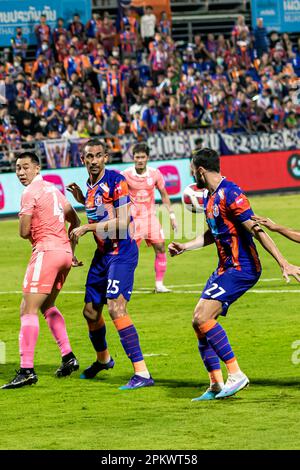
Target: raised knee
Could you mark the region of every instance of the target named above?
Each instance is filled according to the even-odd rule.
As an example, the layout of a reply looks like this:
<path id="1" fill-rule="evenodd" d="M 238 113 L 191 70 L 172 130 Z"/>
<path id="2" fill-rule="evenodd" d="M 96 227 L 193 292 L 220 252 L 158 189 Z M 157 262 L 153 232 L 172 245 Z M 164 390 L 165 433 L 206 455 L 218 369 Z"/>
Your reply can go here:
<path id="1" fill-rule="evenodd" d="M 192 327 L 196 330 L 198 330 L 206 321 L 204 313 L 202 310 L 203 309 L 195 309 L 194 314 L 194 316 L 192 322 Z"/>
<path id="2" fill-rule="evenodd" d="M 85 306 L 83 310 L 83 315 L 87 321 L 91 321 L 96 322 L 98 317 L 98 312 L 91 307 L 92 306 L 86 305 Z"/>

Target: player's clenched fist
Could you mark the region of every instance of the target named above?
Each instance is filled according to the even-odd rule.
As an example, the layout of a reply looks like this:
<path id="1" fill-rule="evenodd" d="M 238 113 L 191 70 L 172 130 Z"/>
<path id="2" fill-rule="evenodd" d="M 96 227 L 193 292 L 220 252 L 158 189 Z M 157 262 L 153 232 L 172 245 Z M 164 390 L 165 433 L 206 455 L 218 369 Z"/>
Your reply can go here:
<path id="1" fill-rule="evenodd" d="M 82 204 L 85 204 L 85 199 L 81 189 L 77 184 L 73 182 L 66 186 L 66 189 L 70 192 L 71 192 L 76 201 Z"/>
<path id="2" fill-rule="evenodd" d="M 173 242 L 168 245 L 168 250 L 171 257 L 178 255 L 184 252 L 185 250 L 185 245 L 181 243 Z"/>

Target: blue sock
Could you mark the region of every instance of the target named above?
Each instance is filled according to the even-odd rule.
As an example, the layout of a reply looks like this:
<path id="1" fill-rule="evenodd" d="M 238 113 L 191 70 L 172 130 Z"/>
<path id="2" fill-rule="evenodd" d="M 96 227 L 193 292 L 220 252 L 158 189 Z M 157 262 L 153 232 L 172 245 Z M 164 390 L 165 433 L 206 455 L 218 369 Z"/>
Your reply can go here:
<path id="1" fill-rule="evenodd" d="M 221 360 L 224 362 L 234 358 L 235 356 L 229 343 L 229 341 L 225 331 L 219 323 L 216 323 L 214 327 L 208 331 L 205 335 L 207 339 L 209 344 Z"/>
<path id="2" fill-rule="evenodd" d="M 106 328 L 105 323 L 100 329 L 89 331 L 89 337 L 91 341 L 96 352 L 101 352 L 106 350 L 107 349 L 107 345 L 105 337 L 106 337 Z"/>
<path id="3" fill-rule="evenodd" d="M 128 357 L 132 362 L 136 362 L 143 361 L 143 355 L 140 347 L 138 335 L 136 329 L 133 324 L 125 328 L 118 331 L 123 348 Z"/>
<path id="4" fill-rule="evenodd" d="M 209 372 L 220 369 L 221 368 L 219 359 L 213 348 L 212 348 L 208 342 L 206 337 L 202 337 L 204 338 L 198 339 L 198 349 L 199 351 L 204 364 L 208 372 Z"/>

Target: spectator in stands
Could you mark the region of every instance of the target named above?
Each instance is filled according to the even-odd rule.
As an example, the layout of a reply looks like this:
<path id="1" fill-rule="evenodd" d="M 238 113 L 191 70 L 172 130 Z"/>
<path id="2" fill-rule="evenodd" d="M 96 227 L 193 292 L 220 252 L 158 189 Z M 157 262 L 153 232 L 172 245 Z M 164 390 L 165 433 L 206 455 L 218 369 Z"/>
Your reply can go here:
<path id="1" fill-rule="evenodd" d="M 147 107 L 144 111 L 142 116 L 142 120 L 144 123 L 146 128 L 149 133 L 153 133 L 157 132 L 160 128 L 160 114 L 158 108 L 154 99 L 150 98 L 148 102 L 148 106 Z"/>
<path id="2" fill-rule="evenodd" d="M 263 24 L 263 18 L 257 18 L 256 22 L 256 26 L 254 30 L 254 46 L 256 50 L 257 56 L 257 57 L 261 57 L 263 53 L 267 53 L 268 51 L 268 42 L 267 31 Z"/>
<path id="3" fill-rule="evenodd" d="M 135 138 L 138 142 L 145 140 L 147 137 L 147 129 L 145 123 L 141 118 L 140 112 L 136 111 L 134 114 L 134 119 L 132 119 L 130 126 L 130 130 Z"/>
<path id="4" fill-rule="evenodd" d="M 49 74 L 50 69 L 50 65 L 49 62 L 44 55 L 45 54 L 40 54 L 34 63 L 32 69 L 32 77 L 35 81 L 40 82 L 46 79 Z"/>
<path id="5" fill-rule="evenodd" d="M 68 49 L 68 42 L 67 38 L 64 34 L 60 34 L 57 41 L 56 40 L 55 45 L 56 57 L 59 63 L 64 63 L 64 61 L 68 55 L 69 54 Z"/>
<path id="6" fill-rule="evenodd" d="M 127 24 L 123 33 L 120 34 L 120 40 L 122 52 L 122 55 L 123 59 L 128 57 L 130 58 L 134 58 L 136 54 L 137 42 L 138 42 L 137 38 L 137 34 L 136 32 L 131 30 L 131 28 L 130 24 Z"/>
<path id="7" fill-rule="evenodd" d="M 75 47 L 71 46 L 69 50 L 69 55 L 65 58 L 64 62 L 64 66 L 66 74 L 68 79 L 73 79 L 71 78 L 74 73 L 78 76 L 81 77 L 82 73 L 81 64 L 82 66 L 81 61 L 79 57 Z"/>
<path id="8" fill-rule="evenodd" d="M 40 46 L 41 45 L 44 40 L 48 43 L 52 42 L 51 41 L 51 29 L 49 25 L 47 23 L 47 18 L 45 14 L 40 15 L 40 23 L 36 25 L 34 29 L 37 41 L 38 46 Z"/>
<path id="9" fill-rule="evenodd" d="M 102 21 L 99 14 L 97 13 L 92 13 L 92 17 L 87 23 L 85 27 L 86 35 L 87 38 L 95 38 L 99 39 L 101 34 Z"/>
<path id="10" fill-rule="evenodd" d="M 71 37 L 75 37 L 74 36 L 81 40 L 85 39 L 84 38 L 85 33 L 85 29 L 83 24 L 80 20 L 80 15 L 77 13 L 76 12 L 73 16 L 73 20 L 69 25 L 68 30 L 70 34 Z"/>
<path id="11" fill-rule="evenodd" d="M 54 84 L 54 79 L 50 76 L 47 80 L 46 84 L 42 85 L 40 88 L 41 96 L 43 101 L 45 102 L 54 101 L 58 100 L 60 96 L 59 92 L 59 88 Z"/>
<path id="12" fill-rule="evenodd" d="M 243 15 L 239 15 L 237 19 L 236 23 L 231 33 L 232 37 L 233 44 L 237 44 L 236 43 L 240 38 L 241 35 L 245 35 L 243 34 L 246 33 L 246 38 L 249 34 L 249 29 L 247 25 L 245 23 L 245 19 Z"/>
<path id="13" fill-rule="evenodd" d="M 161 14 L 159 23 L 158 27 L 158 31 L 159 31 L 163 39 L 167 39 L 166 38 L 171 36 L 172 33 L 171 28 L 171 23 L 169 19 L 168 18 L 166 11 L 162 11 Z"/>
<path id="14" fill-rule="evenodd" d="M 53 57 L 53 52 L 48 42 L 49 41 L 43 40 L 40 47 L 37 49 L 36 54 L 36 58 L 38 58 L 41 54 L 45 56 L 49 63 L 51 64 L 53 61 L 54 55 Z"/>
<path id="15" fill-rule="evenodd" d="M 55 46 L 61 36 L 63 36 L 67 43 L 68 36 L 68 32 L 66 28 L 64 26 L 64 19 L 62 18 L 58 18 L 57 21 L 57 26 L 54 28 L 53 33 L 53 41 Z"/>
<path id="16" fill-rule="evenodd" d="M 154 15 L 152 6 L 146 6 L 145 10 L 145 14 L 141 17 L 141 35 L 143 42 L 144 47 L 146 47 L 149 51 L 149 45 L 151 41 L 153 41 L 155 33 L 156 23 L 156 16 Z"/>
<path id="17" fill-rule="evenodd" d="M 131 26 L 130 27 L 130 31 L 134 33 L 137 36 L 139 32 L 139 23 L 137 19 L 137 15 L 134 8 L 129 8 L 124 11 L 124 14 L 121 21 L 121 31 L 124 31 L 127 25 Z"/>
<path id="18" fill-rule="evenodd" d="M 105 51 L 109 54 L 112 52 L 115 40 L 116 34 L 116 29 L 111 19 L 110 20 L 110 15 L 106 12 L 105 11 L 102 25 L 100 31 L 101 43 L 103 44 Z"/>
<path id="19" fill-rule="evenodd" d="M 11 39 L 11 44 L 13 52 L 13 57 L 20 56 L 23 62 L 24 61 L 26 57 L 26 53 L 27 49 L 28 46 L 27 41 L 23 36 L 22 29 L 21 27 L 17 27 L 16 30 L 16 36 L 12 38 Z"/>
<path id="20" fill-rule="evenodd" d="M 120 132 L 122 120 L 121 116 L 117 113 L 117 110 L 114 106 L 111 111 L 110 116 L 105 119 L 103 128 L 105 133 L 108 137 L 113 137 L 117 136 Z"/>

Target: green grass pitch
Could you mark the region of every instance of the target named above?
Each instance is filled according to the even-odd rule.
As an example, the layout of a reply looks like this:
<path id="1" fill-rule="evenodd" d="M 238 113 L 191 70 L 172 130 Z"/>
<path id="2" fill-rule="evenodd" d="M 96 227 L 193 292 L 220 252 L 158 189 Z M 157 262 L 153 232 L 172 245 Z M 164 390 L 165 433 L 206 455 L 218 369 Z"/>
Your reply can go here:
<path id="1" fill-rule="evenodd" d="M 263 266 L 262 280 L 254 287 L 258 292 L 246 294 L 231 307 L 227 319 L 221 319 L 241 366 L 250 378 L 250 387 L 232 399 L 202 403 L 192 403 L 191 399 L 202 393 L 207 385 L 207 376 L 198 353 L 196 340 L 191 324 L 193 310 L 205 281 L 216 265 L 216 249 L 212 247 L 168 260 L 168 267 L 165 283 L 174 287 L 174 293 L 155 295 L 150 292 L 154 282 L 154 251 L 142 245 L 135 281 L 135 292 L 129 305 L 129 312 L 138 330 L 143 351 L 147 356 L 148 367 L 156 381 L 155 387 L 128 392 L 118 390 L 118 386 L 126 383 L 132 373 L 131 366 L 123 351 L 113 324 L 105 311 L 109 349 L 116 362 L 114 370 L 102 372 L 94 381 L 79 380 L 79 372 L 65 379 L 54 379 L 54 372 L 60 362 L 58 350 L 42 317 L 35 358 L 35 368 L 39 378 L 37 385 L 17 390 L 0 390 L 0 449 L 198 449 L 300 449 L 300 362 L 300 355 L 292 346 L 300 337 L 300 286 L 294 281 L 287 285 L 281 278 L 281 273 L 274 260 L 259 247 Z M 30 254 L 29 244 L 18 237 L 17 220 L 1 220 L 0 225 L 0 296 L 1 308 L 0 339 L 6 343 L 7 357 L 6 364 L 0 364 L 0 385 L 12 378 L 19 365 L 18 350 L 19 315 L 20 292 L 23 277 Z M 73 349 L 80 361 L 81 370 L 94 360 L 94 353 L 88 338 L 86 325 L 81 313 L 85 278 L 94 249 L 92 237 L 88 234 L 81 240 L 77 256 L 84 261 L 84 267 L 72 270 L 57 303 L 65 317 Z M 252 206 L 258 214 L 267 215 L 279 222 L 300 229 L 299 214 L 299 195 L 252 197 Z M 291 262 L 300 265 L 300 246 L 281 237 L 272 235 L 280 249 Z M 177 212 L 181 211 L 181 205 L 176 205 Z"/>

